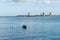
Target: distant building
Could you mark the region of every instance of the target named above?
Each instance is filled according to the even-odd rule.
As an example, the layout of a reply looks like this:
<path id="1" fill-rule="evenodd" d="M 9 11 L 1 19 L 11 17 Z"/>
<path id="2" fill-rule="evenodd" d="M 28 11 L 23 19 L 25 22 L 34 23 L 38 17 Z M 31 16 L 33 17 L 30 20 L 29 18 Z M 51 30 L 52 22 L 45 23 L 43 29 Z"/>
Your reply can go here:
<path id="1" fill-rule="evenodd" d="M 30 13 L 28 13 L 28 16 L 30 16 Z"/>
<path id="2" fill-rule="evenodd" d="M 33 14 L 29 12 L 28 15 L 29 16 L 33 16 Z"/>
<path id="3" fill-rule="evenodd" d="M 41 13 L 41 16 L 45 16 L 45 13 Z"/>
<path id="4" fill-rule="evenodd" d="M 43 16 L 45 16 L 45 13 L 43 13 Z"/>
<path id="5" fill-rule="evenodd" d="M 44 16 L 45 16 L 45 13 L 42 13 L 39 15 Z"/>
<path id="6" fill-rule="evenodd" d="M 52 16 L 52 13 L 50 11 L 49 16 Z"/>

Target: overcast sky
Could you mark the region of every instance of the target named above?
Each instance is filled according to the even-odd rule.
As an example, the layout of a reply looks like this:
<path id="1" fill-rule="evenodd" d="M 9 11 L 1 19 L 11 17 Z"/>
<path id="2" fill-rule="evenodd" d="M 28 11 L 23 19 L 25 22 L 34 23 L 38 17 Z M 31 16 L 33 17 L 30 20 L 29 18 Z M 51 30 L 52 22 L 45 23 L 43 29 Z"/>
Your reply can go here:
<path id="1" fill-rule="evenodd" d="M 60 0 L 0 0 L 0 16 L 12 16 L 22 14 L 24 15 L 28 13 L 29 12 L 33 13 L 34 14 L 39 14 L 43 12 L 45 12 L 47 15 L 50 11 L 51 12 L 55 14 L 60 14 Z"/>

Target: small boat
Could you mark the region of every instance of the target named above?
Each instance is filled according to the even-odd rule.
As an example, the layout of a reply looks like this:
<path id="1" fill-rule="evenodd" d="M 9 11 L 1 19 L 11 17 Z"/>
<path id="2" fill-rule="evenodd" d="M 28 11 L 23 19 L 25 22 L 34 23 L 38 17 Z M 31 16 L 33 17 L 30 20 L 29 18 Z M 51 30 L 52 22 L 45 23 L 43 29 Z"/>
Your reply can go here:
<path id="1" fill-rule="evenodd" d="M 25 29 L 28 27 L 25 25 L 23 25 L 22 28 Z"/>

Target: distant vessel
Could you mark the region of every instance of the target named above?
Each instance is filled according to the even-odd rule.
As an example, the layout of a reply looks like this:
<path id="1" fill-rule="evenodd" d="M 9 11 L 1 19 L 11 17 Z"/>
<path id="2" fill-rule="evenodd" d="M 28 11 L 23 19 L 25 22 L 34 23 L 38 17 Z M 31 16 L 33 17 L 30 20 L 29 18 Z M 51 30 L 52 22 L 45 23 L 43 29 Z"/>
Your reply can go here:
<path id="1" fill-rule="evenodd" d="M 22 28 L 25 29 L 28 27 L 25 25 L 23 25 Z"/>

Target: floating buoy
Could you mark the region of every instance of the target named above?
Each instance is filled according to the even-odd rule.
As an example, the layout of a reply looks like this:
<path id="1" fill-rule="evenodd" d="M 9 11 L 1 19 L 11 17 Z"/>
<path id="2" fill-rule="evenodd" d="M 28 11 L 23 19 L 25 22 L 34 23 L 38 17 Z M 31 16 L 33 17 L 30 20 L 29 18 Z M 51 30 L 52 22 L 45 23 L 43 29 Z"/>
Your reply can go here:
<path id="1" fill-rule="evenodd" d="M 25 25 L 23 25 L 22 28 L 26 29 L 28 27 Z"/>

